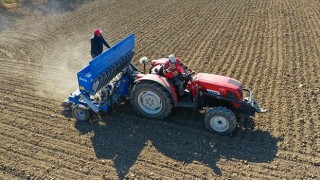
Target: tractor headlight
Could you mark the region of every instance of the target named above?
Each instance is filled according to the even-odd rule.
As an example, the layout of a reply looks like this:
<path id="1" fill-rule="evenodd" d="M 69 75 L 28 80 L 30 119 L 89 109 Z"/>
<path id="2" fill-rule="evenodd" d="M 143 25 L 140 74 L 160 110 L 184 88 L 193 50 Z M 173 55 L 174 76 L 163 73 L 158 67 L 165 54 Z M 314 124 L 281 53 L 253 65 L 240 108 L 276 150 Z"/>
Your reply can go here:
<path id="1" fill-rule="evenodd" d="M 226 95 L 226 97 L 230 99 L 238 101 L 236 100 L 238 100 L 237 96 L 234 92 L 228 91 Z"/>

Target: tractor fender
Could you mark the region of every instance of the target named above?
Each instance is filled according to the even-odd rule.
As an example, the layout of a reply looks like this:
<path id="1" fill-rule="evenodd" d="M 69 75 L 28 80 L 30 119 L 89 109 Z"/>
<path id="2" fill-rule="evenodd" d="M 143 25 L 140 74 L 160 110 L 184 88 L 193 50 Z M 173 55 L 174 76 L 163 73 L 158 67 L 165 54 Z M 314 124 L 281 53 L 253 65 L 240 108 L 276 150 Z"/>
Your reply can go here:
<path id="1" fill-rule="evenodd" d="M 176 92 L 175 89 L 172 84 L 170 84 L 166 78 L 159 75 L 151 74 L 147 74 L 136 80 L 135 79 L 135 83 L 137 83 L 141 81 L 153 81 L 163 86 L 171 95 L 173 100 L 174 106 L 175 107 L 177 107 L 178 101 L 178 97 Z"/>

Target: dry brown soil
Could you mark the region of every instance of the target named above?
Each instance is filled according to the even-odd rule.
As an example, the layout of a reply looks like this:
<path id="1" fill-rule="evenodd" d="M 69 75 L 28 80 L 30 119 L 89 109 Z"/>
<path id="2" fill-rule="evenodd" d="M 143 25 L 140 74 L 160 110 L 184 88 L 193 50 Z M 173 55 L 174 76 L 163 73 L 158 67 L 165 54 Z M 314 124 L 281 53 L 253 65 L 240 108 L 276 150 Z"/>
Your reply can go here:
<path id="1" fill-rule="evenodd" d="M 177 179 L 320 179 L 320 20 L 320 0 L 314 0 L 166 0 L 86 0 L 65 1 L 43 0 L 26 0 L 17 8 L 8 10 L 0 9 L 0 179 Z M 242 118 L 234 134 L 226 137 L 210 134 L 205 128 L 203 122 L 204 113 L 191 109 L 176 109 L 169 117 L 162 121 L 153 121 L 137 117 L 129 104 L 118 108 L 114 114 L 86 123 L 79 123 L 67 113 L 63 112 L 59 104 L 72 92 L 77 89 L 76 73 L 90 61 L 89 42 L 92 30 L 96 27 L 100 27 L 110 44 L 114 44 L 132 32 L 136 35 L 134 63 L 138 64 L 139 57 L 159 58 L 174 53 L 196 71 L 212 73 L 233 77 L 255 92 L 255 96 L 263 107 L 270 110 L 266 113 Z"/>

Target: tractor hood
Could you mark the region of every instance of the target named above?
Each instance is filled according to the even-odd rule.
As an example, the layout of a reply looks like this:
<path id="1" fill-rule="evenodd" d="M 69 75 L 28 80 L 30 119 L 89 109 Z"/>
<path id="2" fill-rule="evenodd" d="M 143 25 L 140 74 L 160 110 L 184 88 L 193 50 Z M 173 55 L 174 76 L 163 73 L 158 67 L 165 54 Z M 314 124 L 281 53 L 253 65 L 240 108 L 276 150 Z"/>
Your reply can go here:
<path id="1" fill-rule="evenodd" d="M 198 73 L 193 79 L 192 86 L 196 85 L 196 84 L 205 92 L 214 96 L 217 96 L 226 98 L 231 99 L 238 102 L 242 102 L 243 100 L 243 93 L 242 84 L 238 81 L 234 79 L 229 77 L 212 74 L 202 73 Z"/>
<path id="2" fill-rule="evenodd" d="M 219 90 L 219 88 L 222 89 L 229 89 L 238 90 L 238 89 L 242 90 L 242 84 L 238 81 L 234 79 L 229 77 L 212 74 L 204 73 L 199 73 L 193 78 L 198 81 L 200 86 L 201 86 L 205 89 Z"/>
<path id="3" fill-rule="evenodd" d="M 258 103 L 256 99 L 253 98 L 253 93 L 248 89 L 243 88 L 242 84 L 238 81 L 234 79 L 229 77 L 212 74 L 202 73 L 200 73 L 195 76 L 194 77 L 192 82 L 190 85 L 191 89 L 193 90 L 196 85 L 199 85 L 203 91 L 204 90 L 207 94 L 226 100 L 231 101 L 235 107 L 240 107 L 240 106 L 239 102 L 247 104 L 253 107 L 256 111 L 257 112 L 266 112 L 267 110 L 261 108 Z M 248 94 L 250 96 L 244 97 L 244 96 L 244 92 Z M 196 95 L 194 90 L 192 95 Z"/>

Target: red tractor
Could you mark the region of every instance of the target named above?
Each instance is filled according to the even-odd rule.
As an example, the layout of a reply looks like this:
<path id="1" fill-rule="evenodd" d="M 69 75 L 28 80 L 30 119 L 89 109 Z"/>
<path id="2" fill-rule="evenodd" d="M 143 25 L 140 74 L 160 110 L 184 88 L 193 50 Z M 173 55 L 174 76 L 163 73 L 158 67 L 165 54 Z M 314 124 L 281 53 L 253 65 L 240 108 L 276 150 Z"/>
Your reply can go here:
<path id="1" fill-rule="evenodd" d="M 205 126 L 212 132 L 222 135 L 227 135 L 234 131 L 237 123 L 236 115 L 241 105 L 248 105 L 253 108 L 256 112 L 266 112 L 266 110 L 260 108 L 257 102 L 253 97 L 253 93 L 248 89 L 243 88 L 243 85 L 238 81 L 229 77 L 205 73 L 200 73 L 193 75 L 189 69 L 185 67 L 184 68 L 183 78 L 186 95 L 182 98 L 178 97 L 176 89 L 173 83 L 162 74 L 163 63 L 168 60 L 166 58 L 163 58 L 151 61 L 151 66 L 149 70 L 149 74 L 137 74 L 135 82 L 130 97 L 134 110 L 140 115 L 147 118 L 156 119 L 161 119 L 169 115 L 173 108 L 182 107 L 191 107 L 197 109 L 206 109 L 206 114 L 204 120 Z M 148 59 L 144 57 L 139 60 L 144 66 L 144 70 Z"/>
<path id="2" fill-rule="evenodd" d="M 168 66 L 165 62 L 169 59 L 165 58 L 151 61 L 151 66 L 147 75 L 146 70 L 147 57 L 141 58 L 140 61 L 144 66 L 144 74 L 141 74 L 135 66 L 131 64 L 134 53 L 134 35 L 131 34 L 100 55 L 95 58 L 85 67 L 77 73 L 79 88 L 71 94 L 61 105 L 66 110 L 71 110 L 74 117 L 79 121 L 88 121 L 91 117 L 92 113 L 107 112 L 124 99 L 130 98 L 134 109 L 138 114 L 151 119 L 161 119 L 169 115 L 173 108 L 182 107 L 191 107 L 197 109 L 205 109 L 206 113 L 204 121 L 206 126 L 210 131 L 223 135 L 229 134 L 236 128 L 238 110 L 243 105 L 250 107 L 257 112 L 266 112 L 260 108 L 251 91 L 244 88 L 240 82 L 234 79 L 227 77 L 213 74 L 201 73 L 194 75 L 190 69 L 178 63 L 178 67 L 174 68 L 173 64 L 171 68 L 178 70 L 179 79 L 173 79 L 177 83 L 172 83 L 170 76 L 168 79 L 162 74 L 168 70 L 163 71 L 164 66 Z M 178 88 L 180 95 L 187 94 L 183 97 L 178 97 L 177 92 Z M 176 63 L 173 59 L 169 56 L 171 63 Z"/>

